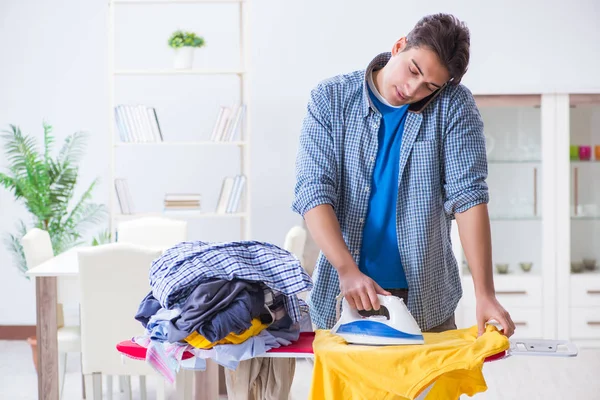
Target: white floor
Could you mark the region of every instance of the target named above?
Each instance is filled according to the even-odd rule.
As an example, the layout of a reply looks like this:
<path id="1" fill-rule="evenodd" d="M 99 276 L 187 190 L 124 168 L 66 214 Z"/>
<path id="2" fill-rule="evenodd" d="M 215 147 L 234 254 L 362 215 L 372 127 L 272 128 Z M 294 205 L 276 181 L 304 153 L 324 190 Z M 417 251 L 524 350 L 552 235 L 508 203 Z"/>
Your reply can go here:
<path id="1" fill-rule="evenodd" d="M 578 357 L 572 358 L 515 357 L 487 364 L 484 369 L 489 388 L 487 392 L 474 396 L 479 399 L 600 399 L 600 349 L 582 349 Z M 0 399 L 21 400 L 37 400 L 37 380 L 32 360 L 30 347 L 23 341 L 0 341 Z M 63 400 L 81 399 L 81 381 L 78 369 L 78 355 L 72 354 L 69 358 L 63 396 Z M 310 385 L 311 367 L 306 362 L 300 361 L 297 366 L 296 375 L 293 385 L 293 400 L 307 399 Z M 148 379 L 148 400 L 156 399 L 153 390 L 154 382 Z M 137 379 L 133 379 L 134 399 L 139 397 L 137 390 Z M 117 391 L 117 383 L 115 379 L 113 400 L 121 399 Z M 170 393 L 169 399 L 175 399 L 174 393 Z"/>

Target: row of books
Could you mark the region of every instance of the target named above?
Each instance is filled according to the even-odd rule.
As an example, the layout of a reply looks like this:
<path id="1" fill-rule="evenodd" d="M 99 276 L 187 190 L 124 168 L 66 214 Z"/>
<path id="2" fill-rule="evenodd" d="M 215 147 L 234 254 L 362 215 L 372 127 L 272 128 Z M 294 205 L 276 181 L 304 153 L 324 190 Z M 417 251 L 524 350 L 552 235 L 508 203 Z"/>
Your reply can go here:
<path id="1" fill-rule="evenodd" d="M 229 107 L 221 106 L 210 138 L 211 141 L 230 142 L 236 139 L 238 130 L 239 130 L 246 111 L 246 105 L 240 105 L 236 107 Z"/>
<path id="2" fill-rule="evenodd" d="M 126 179 L 121 178 L 117 178 L 114 182 L 118 202 L 122 214 L 134 214 L 134 207 L 130 191 Z"/>
<path id="3" fill-rule="evenodd" d="M 155 108 L 142 105 L 120 105 L 115 108 L 115 121 L 121 142 L 158 142 L 163 141 L 163 137 Z"/>
<path id="4" fill-rule="evenodd" d="M 165 211 L 201 211 L 201 194 L 175 193 L 166 193 L 164 200 L 164 207 Z"/>
<path id="5" fill-rule="evenodd" d="M 226 177 L 223 181 L 217 206 L 216 213 L 222 214 L 239 212 L 241 200 L 247 178 L 243 175 L 238 175 L 233 177 Z M 196 211 L 201 211 L 201 195 L 196 193 L 166 193 L 163 202 L 165 212 Z M 117 178 L 114 183 L 121 214 L 134 214 L 134 206 L 130 190 L 128 186 L 127 179 L 121 178 Z"/>
<path id="6" fill-rule="evenodd" d="M 221 191 L 217 205 L 216 212 L 217 214 L 230 213 L 235 213 L 239 212 L 241 199 L 244 189 L 246 181 L 245 175 L 237 175 L 234 177 L 226 177 L 223 181 Z"/>
<path id="7" fill-rule="evenodd" d="M 158 119 L 157 113 L 155 108 L 142 105 L 118 105 L 115 109 L 115 121 L 120 140 L 123 142 L 163 142 L 163 136 Z M 229 107 L 221 106 L 218 113 L 211 135 L 210 141 L 229 142 L 234 141 L 238 135 L 238 132 L 241 128 L 246 109 L 246 105 L 240 105 L 235 107 Z"/>

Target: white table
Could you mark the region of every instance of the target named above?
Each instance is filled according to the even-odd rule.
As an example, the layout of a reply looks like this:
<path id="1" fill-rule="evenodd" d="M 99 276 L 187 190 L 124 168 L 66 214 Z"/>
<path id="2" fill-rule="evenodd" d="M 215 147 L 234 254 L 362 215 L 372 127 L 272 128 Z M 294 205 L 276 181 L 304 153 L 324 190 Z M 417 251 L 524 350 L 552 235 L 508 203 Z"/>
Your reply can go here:
<path id="1" fill-rule="evenodd" d="M 69 250 L 29 270 L 26 275 L 36 278 L 36 328 L 38 359 L 38 400 L 59 400 L 59 393 L 57 327 L 56 309 L 57 301 L 57 280 L 61 280 L 65 286 L 72 287 L 77 285 L 79 272 L 78 259 L 78 251 L 89 247 L 78 247 Z M 216 363 L 207 363 L 207 371 L 195 373 L 195 385 L 198 390 L 194 390 L 194 400 L 213 400 L 219 396 L 219 370 Z M 188 385 L 177 385 L 178 393 L 186 393 L 190 392 L 183 387 Z"/>

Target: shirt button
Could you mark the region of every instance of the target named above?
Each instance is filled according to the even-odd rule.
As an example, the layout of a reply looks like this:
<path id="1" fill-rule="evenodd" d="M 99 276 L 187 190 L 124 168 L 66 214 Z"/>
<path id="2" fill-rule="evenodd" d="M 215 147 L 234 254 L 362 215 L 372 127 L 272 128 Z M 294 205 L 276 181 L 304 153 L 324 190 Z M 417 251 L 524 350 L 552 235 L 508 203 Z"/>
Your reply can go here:
<path id="1" fill-rule="evenodd" d="M 373 156 L 372 157 L 371 155 L 370 160 L 372 163 L 375 159 L 375 157 Z"/>
<path id="2" fill-rule="evenodd" d="M 355 250 L 354 253 L 355 255 L 359 255 L 359 250 Z"/>
<path id="3" fill-rule="evenodd" d="M 366 186 L 365 189 L 366 192 L 369 192 L 370 188 L 369 186 Z"/>
<path id="4" fill-rule="evenodd" d="M 364 218 L 360 218 L 359 221 L 361 224 L 364 223 Z"/>

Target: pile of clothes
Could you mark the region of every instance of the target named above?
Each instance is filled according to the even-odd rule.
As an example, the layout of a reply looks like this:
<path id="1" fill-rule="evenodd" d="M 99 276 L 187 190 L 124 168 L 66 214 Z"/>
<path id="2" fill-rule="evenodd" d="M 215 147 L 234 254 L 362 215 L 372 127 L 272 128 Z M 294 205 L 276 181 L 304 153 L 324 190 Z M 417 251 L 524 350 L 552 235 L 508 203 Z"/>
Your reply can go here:
<path id="1" fill-rule="evenodd" d="M 272 244 L 253 241 L 214 243 L 192 241 L 180 243 L 164 252 L 160 257 L 153 261 L 150 271 L 151 292 L 142 300 L 135 318 L 145 327 L 145 334 L 132 340 L 147 349 L 146 361 L 172 384 L 179 367 L 205 370 L 207 357 L 229 369 L 234 371 L 241 362 L 261 355 L 273 348 L 287 345 L 298 339 L 300 331 L 312 331 L 308 308 L 296 295 L 312 289 L 312 281 L 293 254 Z M 193 352 L 196 357 L 182 361 L 184 351 Z"/>

